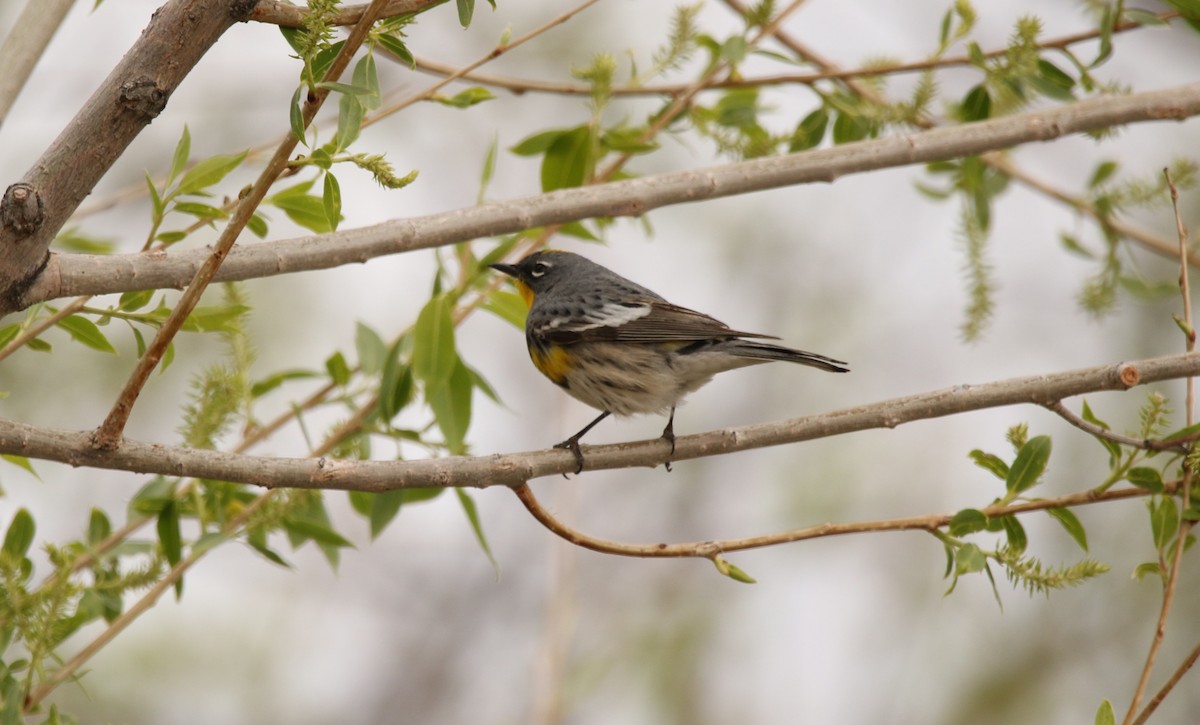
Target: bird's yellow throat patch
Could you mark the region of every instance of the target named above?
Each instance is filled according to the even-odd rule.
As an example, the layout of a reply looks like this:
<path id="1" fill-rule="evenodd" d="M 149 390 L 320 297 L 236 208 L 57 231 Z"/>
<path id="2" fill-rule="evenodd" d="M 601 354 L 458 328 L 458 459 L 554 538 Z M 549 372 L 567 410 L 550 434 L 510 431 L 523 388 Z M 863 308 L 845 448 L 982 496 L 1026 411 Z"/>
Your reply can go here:
<path id="1" fill-rule="evenodd" d="M 531 346 L 530 351 L 532 360 L 539 371 L 556 384 L 563 385 L 572 367 L 571 362 L 571 356 L 564 347 L 553 345 L 545 349 Z"/>
<path id="2" fill-rule="evenodd" d="M 534 299 L 534 292 L 529 286 L 520 280 L 514 278 L 513 282 L 518 292 L 525 302 L 527 307 L 531 307 Z"/>

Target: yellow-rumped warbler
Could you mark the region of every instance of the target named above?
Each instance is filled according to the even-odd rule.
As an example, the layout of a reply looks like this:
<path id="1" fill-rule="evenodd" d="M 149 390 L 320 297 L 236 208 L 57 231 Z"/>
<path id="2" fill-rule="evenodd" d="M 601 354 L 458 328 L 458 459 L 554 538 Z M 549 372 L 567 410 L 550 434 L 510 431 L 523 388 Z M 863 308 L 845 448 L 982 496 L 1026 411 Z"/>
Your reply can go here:
<path id="1" fill-rule="evenodd" d="M 674 450 L 673 420 L 676 406 L 688 394 L 707 384 L 716 373 L 775 360 L 798 363 L 831 372 L 849 372 L 846 363 L 820 355 L 744 338 L 779 339 L 769 335 L 736 331 L 707 315 L 669 303 L 659 295 L 577 254 L 549 249 L 529 255 L 516 264 L 494 264 L 490 267 L 510 276 L 529 307 L 526 328 L 527 348 L 537 369 L 578 400 L 603 412 L 595 420 L 556 447 L 572 450 L 578 464 L 577 473 L 584 469 L 579 439 L 610 414 L 671 413 L 662 434 Z"/>

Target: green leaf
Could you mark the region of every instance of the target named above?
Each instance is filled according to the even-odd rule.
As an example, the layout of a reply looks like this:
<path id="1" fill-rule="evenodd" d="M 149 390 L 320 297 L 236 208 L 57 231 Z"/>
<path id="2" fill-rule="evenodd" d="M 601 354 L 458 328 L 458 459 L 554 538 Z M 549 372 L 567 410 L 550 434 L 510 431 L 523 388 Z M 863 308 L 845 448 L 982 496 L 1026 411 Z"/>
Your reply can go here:
<path id="1" fill-rule="evenodd" d="M 389 351 L 388 347 L 374 330 L 361 322 L 357 322 L 356 326 L 355 345 L 360 369 L 366 374 L 371 375 L 378 374 L 382 369 Z"/>
<path id="2" fill-rule="evenodd" d="M 1145 562 L 1136 566 L 1133 575 L 1135 579 L 1140 581 L 1148 575 L 1152 575 L 1165 578 L 1165 572 L 1160 564 L 1156 562 Z"/>
<path id="3" fill-rule="evenodd" d="M 1018 494 L 1030 488 L 1036 484 L 1046 469 L 1051 451 L 1051 439 L 1045 435 L 1032 438 L 1021 447 L 1011 467 L 1006 480 L 1006 489 L 1013 494 Z"/>
<path id="4" fill-rule="evenodd" d="M 25 470 L 36 478 L 40 478 L 37 474 L 30 461 L 27 457 L 13 454 L 0 454 L 0 459 Z"/>
<path id="5" fill-rule="evenodd" d="M 260 238 L 265 238 L 269 230 L 267 222 L 265 218 L 262 214 L 255 212 L 248 221 L 246 227 L 252 233 Z"/>
<path id="6" fill-rule="evenodd" d="M 498 138 L 494 134 L 492 140 L 489 145 L 482 168 L 479 192 L 477 196 L 477 204 L 484 204 L 487 190 L 495 173 L 498 146 Z"/>
<path id="7" fill-rule="evenodd" d="M 951 536 L 960 537 L 983 530 L 988 526 L 989 517 L 980 510 L 968 508 L 957 512 L 949 523 L 948 530 Z"/>
<path id="8" fill-rule="evenodd" d="M 321 545 L 339 548 L 355 548 L 351 542 L 326 525 L 318 522 L 306 519 L 299 519 L 290 517 L 285 519 L 283 523 L 286 530 L 291 534 L 305 540 L 311 540 Z"/>
<path id="9" fill-rule="evenodd" d="M 1136 487 L 1156 493 L 1160 493 L 1164 491 L 1165 486 L 1159 471 L 1153 468 L 1147 467 L 1134 467 L 1127 472 L 1126 477 L 1129 482 Z"/>
<path id="10" fill-rule="evenodd" d="M 345 387 L 350 381 L 352 373 L 350 368 L 341 352 L 337 351 L 326 359 L 325 364 L 325 368 L 331 380 L 336 385 Z"/>
<path id="11" fill-rule="evenodd" d="M 1110 701 L 1105 698 L 1098 709 L 1094 719 L 1094 725 L 1116 725 L 1116 719 L 1113 707 Z"/>
<path id="12" fill-rule="evenodd" d="M 185 124 L 180 138 L 174 151 L 173 158 L 166 184 L 169 187 L 184 169 L 190 156 L 190 133 L 186 124 Z"/>
<path id="13" fill-rule="evenodd" d="M 235 332 L 238 328 L 238 321 L 251 309 L 244 305 L 205 305 L 196 307 L 183 324 L 182 329 L 194 332 Z"/>
<path id="14" fill-rule="evenodd" d="M 459 22 L 463 28 L 469 27 L 474 11 L 474 0 L 456 0 L 456 4 Z"/>
<path id="15" fill-rule="evenodd" d="M 547 192 L 565 188 L 581 187 L 593 172 L 595 161 L 594 139 L 590 128 L 585 125 L 560 134 L 546 150 L 541 167 L 542 191 Z"/>
<path id="16" fill-rule="evenodd" d="M 111 536 L 112 530 L 111 524 L 105 512 L 98 508 L 92 508 L 89 517 L 86 539 L 89 544 L 94 546 Z"/>
<path id="17" fill-rule="evenodd" d="M 250 391 L 251 397 L 258 398 L 281 386 L 285 381 L 317 377 L 317 373 L 308 370 L 294 369 L 276 372 L 253 383 Z"/>
<path id="18" fill-rule="evenodd" d="M 448 449 L 454 455 L 465 454 L 465 436 L 470 424 L 472 403 L 473 380 L 468 368 L 456 357 L 452 375 L 448 380 L 431 387 L 426 385 L 426 397 L 439 428 L 442 432 Z"/>
<path id="19" fill-rule="evenodd" d="M 1120 445 L 1109 439 L 1097 436 L 1093 436 L 1105 449 L 1109 454 L 1109 463 L 1110 467 L 1114 467 L 1120 462 L 1121 456 Z M 1093 424 L 1104 430 L 1110 430 L 1110 426 L 1095 415 L 1085 399 L 1082 406 L 1082 418 L 1086 421 Z"/>
<path id="20" fill-rule="evenodd" d="M 331 230 L 325 214 L 324 204 L 322 199 L 306 192 L 313 185 L 311 181 L 291 187 L 271 196 L 264 200 L 264 204 L 270 204 L 280 209 L 295 223 L 316 233 L 325 233 Z"/>
<path id="21" fill-rule="evenodd" d="M 369 514 L 370 532 L 372 539 L 377 538 L 398 514 L 406 500 L 404 490 L 395 490 L 372 494 L 371 505 Z"/>
<path id="22" fill-rule="evenodd" d="M 191 215 L 196 217 L 203 221 L 226 218 L 227 214 L 224 210 L 210 205 L 192 202 L 175 202 L 173 205 L 173 210 Z"/>
<path id="23" fill-rule="evenodd" d="M 15 338 L 21 332 L 20 324 L 14 323 L 0 328 L 0 348 L 4 347 Z"/>
<path id="24" fill-rule="evenodd" d="M 2 551 L 14 561 L 20 561 L 27 553 L 35 537 L 36 527 L 33 517 L 26 508 L 22 507 L 17 510 L 6 532 Z"/>
<path id="25" fill-rule="evenodd" d="M 738 567 L 730 563 L 721 556 L 714 556 L 711 560 L 718 572 L 722 575 L 741 583 L 754 584 L 756 580 Z"/>
<path id="26" fill-rule="evenodd" d="M 466 491 L 460 488 L 454 488 L 455 493 L 471 526 L 477 541 L 491 563 L 498 579 L 500 575 L 500 568 L 492 552 L 482 527 L 476 504 Z"/>
<path id="27" fill-rule="evenodd" d="M 483 306 L 486 310 L 511 323 L 514 327 L 523 330 L 528 312 L 528 307 L 523 299 L 519 294 L 505 290 L 497 290 L 489 295 L 488 299 Z"/>
<path id="28" fill-rule="evenodd" d="M 325 173 L 322 201 L 325 215 L 331 230 L 336 231 L 338 224 L 342 218 L 341 211 L 342 203 L 340 187 L 336 177 L 330 173 Z"/>
<path id="29" fill-rule="evenodd" d="M 346 41 L 342 40 L 331 44 L 319 51 L 314 58 L 311 65 L 312 77 L 318 80 L 323 80 L 328 69 L 341 51 Z"/>
<path id="30" fill-rule="evenodd" d="M 97 325 L 90 320 L 78 315 L 72 315 L 58 321 L 56 325 L 68 332 L 71 338 L 95 350 L 116 354 L 115 349 L 100 330 Z"/>
<path id="31" fill-rule="evenodd" d="M 199 162 L 186 172 L 180 180 L 179 184 L 172 196 L 198 193 L 218 183 L 237 167 L 246 158 L 246 151 L 238 154 L 217 155 Z"/>
<path id="32" fill-rule="evenodd" d="M 356 63 L 352 76 L 352 81 L 355 86 L 366 89 L 367 93 L 357 96 L 360 102 L 366 110 L 374 110 L 380 107 L 381 101 L 381 90 L 374 55 L 368 53 Z"/>
<path id="33" fill-rule="evenodd" d="M 1038 75 L 1030 79 L 1031 85 L 1044 95 L 1057 100 L 1076 100 L 1073 91 L 1076 81 L 1063 71 L 1049 61 L 1042 59 L 1038 61 Z"/>
<path id="34" fill-rule="evenodd" d="M 157 532 L 162 552 L 168 563 L 172 568 L 182 560 L 182 542 L 178 503 L 172 499 L 160 510 L 157 521 Z M 175 583 L 176 598 L 181 597 L 183 581 L 181 576 Z"/>
<path id="35" fill-rule="evenodd" d="M 1028 543 L 1027 536 L 1023 526 L 1016 516 L 1005 516 L 1001 518 L 1006 536 L 1008 548 L 1018 553 L 1022 553 L 1026 550 Z"/>
<path id="36" fill-rule="evenodd" d="M 870 133 L 870 126 L 863 120 L 847 112 L 839 111 L 835 119 L 832 132 L 832 141 L 837 145 L 859 141 L 867 137 Z"/>
<path id="37" fill-rule="evenodd" d="M 562 135 L 571 133 L 572 129 L 558 129 L 540 132 L 524 139 L 508 150 L 513 153 L 520 156 L 533 156 L 544 154 Z"/>
<path id="38" fill-rule="evenodd" d="M 1088 552 L 1088 547 L 1086 531 L 1081 523 L 1074 513 L 1069 508 L 1051 508 L 1046 510 L 1049 515 L 1060 523 L 1065 530 L 1080 547 L 1083 551 Z"/>
<path id="39" fill-rule="evenodd" d="M 959 108 L 958 117 L 964 122 L 969 122 L 987 119 L 990 115 L 991 107 L 991 98 L 987 89 L 984 85 L 980 84 L 971 89 L 965 97 Z"/>
<path id="40" fill-rule="evenodd" d="M 955 576 L 982 571 L 986 568 L 986 556 L 979 547 L 973 544 L 967 543 L 959 547 L 955 553 Z"/>
<path id="41" fill-rule="evenodd" d="M 292 97 L 289 108 L 289 122 L 291 131 L 296 138 L 307 146 L 303 113 L 302 99 L 303 85 L 298 85 Z"/>
<path id="42" fill-rule="evenodd" d="M 138 310 L 147 305 L 152 299 L 156 291 L 151 289 L 147 290 L 129 291 L 122 294 L 119 299 L 118 306 L 119 310 L 127 312 Z"/>
<path id="43" fill-rule="evenodd" d="M 454 373 L 458 359 L 455 343 L 451 300 L 445 295 L 437 295 L 429 300 L 419 314 L 413 330 L 413 349 L 412 362 L 413 374 L 429 388 L 438 387 L 447 382 Z"/>
<path id="44" fill-rule="evenodd" d="M 1161 550 L 1165 549 L 1174 537 L 1178 529 L 1179 521 L 1178 509 L 1173 498 L 1164 497 L 1156 501 L 1154 500 L 1147 501 L 1151 522 L 1153 539 L 1157 549 Z"/>
<path id="45" fill-rule="evenodd" d="M 810 149 L 820 144 L 828 127 L 829 115 L 828 110 L 823 106 L 809 114 L 800 122 L 792 136 L 788 150 L 790 154 Z"/>
<path id="46" fill-rule="evenodd" d="M 441 104 L 456 108 L 466 108 L 495 98 L 494 94 L 485 88 L 479 87 L 472 87 L 461 92 L 451 97 L 436 95 L 430 99 Z"/>
<path id="47" fill-rule="evenodd" d="M 381 415 L 384 421 L 390 422 L 411 402 L 415 388 L 412 367 L 401 360 L 401 341 L 396 344 L 390 352 L 384 366 L 381 378 L 379 395 Z"/>
<path id="48" fill-rule="evenodd" d="M 1098 164 L 1088 182 L 1088 188 L 1093 190 L 1107 182 L 1119 169 L 1119 164 L 1115 161 L 1108 160 Z"/>
<path id="49" fill-rule="evenodd" d="M 377 38 L 378 43 L 404 63 L 411 69 L 415 67 L 415 58 L 402 39 L 395 35 L 391 34 L 381 35 Z"/>
<path id="50" fill-rule="evenodd" d="M 993 454 L 985 452 L 979 449 L 974 449 L 968 455 L 977 466 L 992 473 L 1002 480 L 1007 480 L 1009 473 L 1009 465 L 997 456 Z"/>
<path id="51" fill-rule="evenodd" d="M 348 94 L 340 96 L 339 105 L 339 112 L 337 130 L 335 136 L 335 145 L 338 150 L 347 149 L 360 136 L 364 115 L 364 106 L 356 97 Z"/>
<path id="52" fill-rule="evenodd" d="M 157 514 L 168 504 L 174 501 L 174 496 L 178 483 L 178 479 L 169 479 L 165 477 L 158 476 L 142 487 L 135 495 L 130 503 L 130 510 L 135 513 L 146 515 Z"/>

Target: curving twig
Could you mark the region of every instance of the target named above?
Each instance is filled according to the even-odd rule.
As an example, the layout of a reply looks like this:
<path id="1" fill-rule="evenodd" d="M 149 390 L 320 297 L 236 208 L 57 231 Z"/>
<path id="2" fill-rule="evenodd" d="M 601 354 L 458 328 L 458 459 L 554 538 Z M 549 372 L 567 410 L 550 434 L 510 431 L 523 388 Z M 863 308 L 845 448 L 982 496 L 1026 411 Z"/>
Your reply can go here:
<path id="1" fill-rule="evenodd" d="M 571 543 L 600 553 L 641 558 L 713 558 L 725 552 L 750 550 L 811 539 L 842 535 L 896 531 L 935 531 L 948 526 L 956 514 L 950 513 L 858 522 L 828 523 L 786 531 L 743 538 L 682 543 L 630 544 L 608 540 L 586 534 L 564 524 L 542 507 L 527 484 L 514 487 L 514 492 L 532 516 L 553 533 Z M 1136 487 L 1098 492 L 1091 489 L 1062 496 L 1004 505 L 994 505 L 979 509 L 989 517 L 1012 516 L 1028 512 L 1149 496 L 1151 492 Z"/>

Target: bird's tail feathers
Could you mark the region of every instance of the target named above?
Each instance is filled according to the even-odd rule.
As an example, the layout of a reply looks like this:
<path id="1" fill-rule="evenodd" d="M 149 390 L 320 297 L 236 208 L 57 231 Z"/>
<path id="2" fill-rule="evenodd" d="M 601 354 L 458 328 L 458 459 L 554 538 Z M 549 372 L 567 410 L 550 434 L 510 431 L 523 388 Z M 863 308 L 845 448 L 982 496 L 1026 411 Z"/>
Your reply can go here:
<path id="1" fill-rule="evenodd" d="M 739 339 L 730 342 L 725 351 L 744 357 L 756 360 L 771 361 L 783 361 L 796 363 L 814 367 L 830 372 L 836 372 L 840 373 L 849 372 L 848 363 L 818 354 L 757 341 Z"/>

